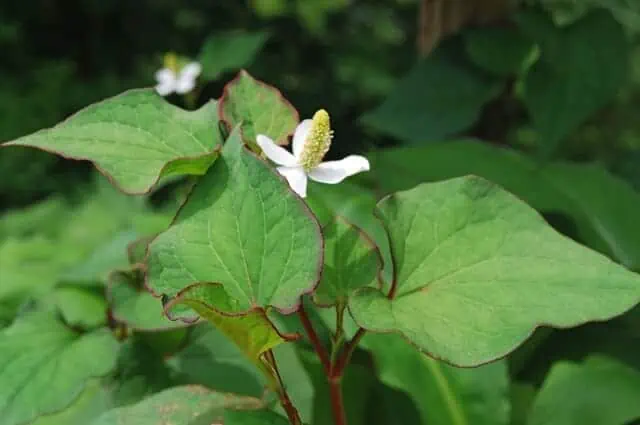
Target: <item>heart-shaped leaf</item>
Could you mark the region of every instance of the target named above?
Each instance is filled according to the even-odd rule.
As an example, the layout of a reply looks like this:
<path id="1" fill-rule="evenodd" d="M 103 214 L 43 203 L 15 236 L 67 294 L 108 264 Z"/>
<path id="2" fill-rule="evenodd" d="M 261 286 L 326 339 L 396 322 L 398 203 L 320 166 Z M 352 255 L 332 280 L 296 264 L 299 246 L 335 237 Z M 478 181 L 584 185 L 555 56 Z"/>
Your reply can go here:
<path id="1" fill-rule="evenodd" d="M 149 245 L 147 285 L 156 293 L 172 297 L 185 288 L 196 283 L 216 282 L 221 284 L 231 300 L 226 306 L 227 310 L 212 306 L 222 312 L 235 314 L 274 307 L 283 312 L 295 311 L 302 295 L 311 291 L 317 285 L 322 264 L 323 244 L 319 225 L 302 200 L 291 191 L 282 177 L 244 147 L 236 127 L 226 143 L 221 157 L 195 187 L 170 228 Z"/>
<path id="2" fill-rule="evenodd" d="M 298 112 L 282 95 L 277 89 L 255 79 L 244 70 L 239 73 L 237 77 L 225 86 L 219 105 L 220 117 L 231 129 L 241 124 L 244 137 L 250 142 L 254 142 L 258 134 L 266 135 L 277 143 L 283 145 L 288 143 L 288 138 L 293 132 L 298 124 L 299 118 Z"/>
<path id="3" fill-rule="evenodd" d="M 114 368 L 118 346 L 117 342 L 109 332 L 102 330 L 84 334 L 79 334 L 66 327 L 51 315 L 44 313 L 33 313 L 18 320 L 0 332 L 0 381 L 2 385 L 0 392 L 0 415 L 3 425 L 14 425 L 27 423 L 42 415 L 58 412 L 73 402 L 92 378 L 104 376 Z"/>
<path id="4" fill-rule="evenodd" d="M 323 233 L 325 241 L 324 267 L 320 284 L 314 294 L 314 301 L 320 305 L 329 306 L 337 304 L 346 305 L 347 298 L 358 288 L 375 283 L 382 267 L 380 252 L 372 240 L 358 228 L 338 216 L 323 227 Z"/>
<path id="5" fill-rule="evenodd" d="M 501 361 L 475 368 L 456 368 L 426 356 L 418 351 L 398 335 L 369 334 L 362 341 L 362 347 L 371 351 L 380 380 L 390 387 L 406 392 L 418 408 L 424 425 L 505 425 L 509 423 L 509 409 L 508 396 L 509 382 L 506 361 Z"/>
<path id="6" fill-rule="evenodd" d="M 377 211 L 389 234 L 395 269 L 393 288 L 388 295 L 371 288 L 360 289 L 350 300 L 350 310 L 359 325 L 370 330 L 384 332 L 399 332 L 425 352 L 457 365 L 472 366 L 482 364 L 505 355 L 526 339 L 537 326 L 544 324 L 560 327 L 574 326 L 590 321 L 605 320 L 624 312 L 640 302 L 640 276 L 614 263 L 604 256 L 588 249 L 555 232 L 537 212 L 515 197 L 492 183 L 477 177 L 462 177 L 438 183 L 423 184 L 413 189 L 387 197 L 379 203 Z"/>
<path id="7" fill-rule="evenodd" d="M 419 148 L 406 148 L 385 150 L 372 157 L 372 173 L 376 173 L 376 184 L 386 193 L 410 188 L 422 182 L 435 181 L 468 175 L 476 175 L 494 182 L 525 201 L 540 212 L 566 215 L 575 222 L 579 239 L 591 247 L 608 255 L 631 269 L 640 271 L 640 226 L 635 225 L 640 214 L 640 194 L 624 181 L 612 175 L 598 164 L 577 164 L 559 161 L 543 164 L 513 150 L 493 147 L 475 140 L 464 140 L 426 145 Z"/>
<path id="8" fill-rule="evenodd" d="M 55 127 L 26 136 L 5 144 L 7 146 L 19 145 L 33 147 L 58 154 L 68 158 L 92 161 L 97 168 L 125 192 L 135 194 L 148 192 L 160 178 L 181 175 L 203 175 L 216 158 L 222 142 L 218 129 L 217 102 L 211 101 L 198 110 L 191 112 L 183 110 L 168 103 L 151 89 L 136 89 L 87 107 Z"/>
<path id="9" fill-rule="evenodd" d="M 153 395 L 136 404 L 111 410 L 105 413 L 92 422 L 91 425 L 156 425 L 160 424 L 189 425 L 196 423 L 203 423 L 210 424 L 220 422 L 223 417 L 225 409 L 237 409 L 241 408 L 254 409 L 261 407 L 258 399 L 214 392 L 204 387 L 192 385 L 172 388 Z"/>

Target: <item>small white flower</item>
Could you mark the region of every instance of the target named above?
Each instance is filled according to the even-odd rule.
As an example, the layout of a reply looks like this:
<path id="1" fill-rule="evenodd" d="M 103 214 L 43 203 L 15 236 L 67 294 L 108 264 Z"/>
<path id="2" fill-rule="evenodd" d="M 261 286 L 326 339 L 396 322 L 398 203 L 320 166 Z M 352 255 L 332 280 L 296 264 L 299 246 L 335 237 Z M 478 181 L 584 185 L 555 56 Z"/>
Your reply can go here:
<path id="1" fill-rule="evenodd" d="M 158 83 L 155 88 L 158 93 L 162 96 L 166 96 L 174 92 L 180 94 L 185 94 L 193 90 L 196 85 L 196 81 L 202 70 L 201 65 L 195 61 L 187 64 L 181 68 L 178 67 L 176 55 L 168 54 L 165 59 L 165 67 L 156 72 L 155 77 Z"/>
<path id="2" fill-rule="evenodd" d="M 301 197 L 306 197 L 308 178 L 321 183 L 336 184 L 353 175 L 370 169 L 369 161 L 364 156 L 352 155 L 338 161 L 321 162 L 323 158 L 329 149 L 333 135 L 330 125 L 329 114 L 322 109 L 314 114 L 313 118 L 302 121 L 297 127 L 294 134 L 292 145 L 293 154 L 277 144 L 265 135 L 257 135 L 257 143 L 268 158 L 279 166 L 276 170 L 286 178 L 291 188 Z"/>

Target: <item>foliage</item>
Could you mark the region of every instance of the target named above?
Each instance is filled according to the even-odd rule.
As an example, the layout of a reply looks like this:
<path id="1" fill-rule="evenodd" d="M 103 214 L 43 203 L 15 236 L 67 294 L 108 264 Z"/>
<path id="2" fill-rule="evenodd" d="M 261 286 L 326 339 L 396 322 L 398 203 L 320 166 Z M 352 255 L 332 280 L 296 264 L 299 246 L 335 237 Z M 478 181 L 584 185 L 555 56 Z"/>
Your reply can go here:
<path id="1" fill-rule="evenodd" d="M 5 46 L 10 69 L 28 68 L 17 85 L 11 76 L 0 84 L 0 137 L 11 140 L 0 147 L 0 373 L 0 421 L 3 425 L 170 424 L 178 425 L 325 424 L 533 425 L 586 423 L 620 425 L 640 420 L 639 308 L 640 296 L 640 172 L 640 129 L 633 119 L 640 90 L 637 29 L 632 2 L 591 0 L 568 5 L 560 0 L 444 2 L 378 0 L 374 2 L 254 0 L 246 4 L 87 3 L 78 10 L 42 2 L 52 16 L 84 12 L 88 18 L 85 41 L 94 47 L 63 53 L 56 63 L 31 51 L 39 45 L 30 30 L 46 19 L 22 4 L 0 6 L 0 45 Z M 306 197 L 298 195 L 255 142 L 259 134 L 278 142 L 270 149 L 312 149 L 292 136 L 297 126 L 307 127 L 313 138 L 316 121 L 303 119 L 322 106 L 332 113 L 332 157 L 364 149 L 372 169 L 333 186 L 311 182 Z M 197 60 L 203 68 L 194 91 L 164 99 L 147 86 L 167 50 L 180 61 Z M 89 23 L 108 22 L 113 38 L 98 55 L 101 39 Z M 157 39 L 133 38 L 123 16 L 157 35 Z M 52 37 L 63 44 L 69 41 L 54 31 Z M 46 54 L 58 55 L 53 41 Z M 130 37 L 130 49 L 119 48 Z"/>

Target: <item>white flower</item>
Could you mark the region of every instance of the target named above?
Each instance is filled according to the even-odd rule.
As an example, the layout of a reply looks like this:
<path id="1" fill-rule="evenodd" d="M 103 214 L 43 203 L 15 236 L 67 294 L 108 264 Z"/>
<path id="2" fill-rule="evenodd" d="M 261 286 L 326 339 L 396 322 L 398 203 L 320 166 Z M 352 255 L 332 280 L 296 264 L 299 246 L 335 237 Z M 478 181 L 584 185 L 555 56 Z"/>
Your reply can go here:
<path id="1" fill-rule="evenodd" d="M 336 184 L 350 176 L 370 169 L 369 161 L 362 156 L 352 155 L 338 161 L 322 162 L 323 157 L 329 149 L 333 135 L 330 125 L 329 114 L 324 110 L 320 110 L 314 114 L 313 118 L 302 121 L 297 127 L 294 134 L 291 153 L 264 135 L 257 135 L 257 143 L 268 158 L 279 166 L 276 170 L 286 178 L 291 188 L 301 197 L 306 197 L 308 178 L 321 183 Z"/>
<path id="2" fill-rule="evenodd" d="M 177 66 L 166 66 L 155 73 L 155 77 L 158 83 L 155 88 L 158 93 L 162 96 L 166 96 L 174 92 L 180 94 L 184 94 L 193 90 L 196 85 L 196 79 L 200 74 L 202 69 L 200 64 L 196 62 L 190 62 L 177 72 L 176 70 Z"/>

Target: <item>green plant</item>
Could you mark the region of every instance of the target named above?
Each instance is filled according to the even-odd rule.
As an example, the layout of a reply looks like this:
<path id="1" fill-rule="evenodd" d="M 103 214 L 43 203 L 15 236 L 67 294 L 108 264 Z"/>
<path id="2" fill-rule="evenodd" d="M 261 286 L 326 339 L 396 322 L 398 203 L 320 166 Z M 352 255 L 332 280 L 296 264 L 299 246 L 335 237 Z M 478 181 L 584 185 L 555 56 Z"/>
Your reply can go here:
<path id="1" fill-rule="evenodd" d="M 310 182 L 308 192 L 294 190 L 266 159 L 278 156 L 260 149 L 281 149 L 260 141 L 262 135 L 285 146 L 299 122 L 298 113 L 276 89 L 242 72 L 225 87 L 222 97 L 190 112 L 172 105 L 149 89 L 132 90 L 88 107 L 57 126 L 8 142 L 7 147 L 26 146 L 92 162 L 113 185 L 137 199 L 103 190 L 95 206 L 68 206 L 48 201 L 0 229 L 10 237 L 2 242 L 2 329 L 0 333 L 0 416 L 4 425 L 32 423 L 149 424 L 241 424 L 366 423 L 370 409 L 379 414 L 371 423 L 504 424 L 509 420 L 507 363 L 502 358 L 517 348 L 540 326 L 564 328 L 615 318 L 640 302 L 640 275 L 553 230 L 536 210 L 495 183 L 464 171 L 438 175 L 435 164 L 423 178 L 421 164 L 409 175 L 393 172 L 394 163 L 411 170 L 417 157 L 403 151 L 371 156 L 370 178 L 394 191 L 373 206 L 374 194 L 363 184 L 320 185 Z M 519 387 L 513 403 L 522 398 L 531 424 L 546 423 L 545 413 L 559 408 L 558 395 L 567 393 L 574 383 L 612 385 L 616 392 L 593 395 L 617 400 L 608 417 L 618 424 L 638 417 L 638 371 L 609 358 L 595 356 L 579 364 L 557 363 L 534 402 L 527 402 L 528 387 Z M 586 211 L 580 229 L 601 251 L 628 254 L 625 265 L 637 269 L 637 238 L 623 245 L 608 244 L 612 239 L 607 220 Z M 125 212 L 97 240 L 73 233 L 74 220 L 51 227 L 49 218 L 92 207 L 88 221 L 112 210 Z M 558 193 L 563 167 L 548 169 L 549 196 L 526 195 L 526 186 L 505 181 L 505 186 L 531 203 L 550 201 L 580 216 L 580 207 Z M 178 210 L 172 204 L 157 212 L 144 201 L 150 193 L 171 182 L 189 192 Z M 315 141 L 331 142 L 328 117 L 322 112 L 313 121 L 301 153 Z M 310 176 L 328 146 L 314 146 L 313 166 L 299 162 Z M 374 353 L 379 376 L 368 375 L 362 352 Z M 23 222 L 43 222 L 40 239 L 29 234 Z M 519 158 L 505 155 L 494 177 Z M 382 400 L 372 409 L 363 395 L 371 393 Z M 636 201 L 638 196 L 626 187 L 611 186 Z M 474 150 L 474 145 L 450 144 L 448 150 Z M 569 404 L 565 414 L 573 418 L 581 409 Z M 58 248 L 64 238 L 77 251 Z M 25 267 L 35 274 L 21 284 Z M 103 294 L 101 282 L 109 281 Z"/>

